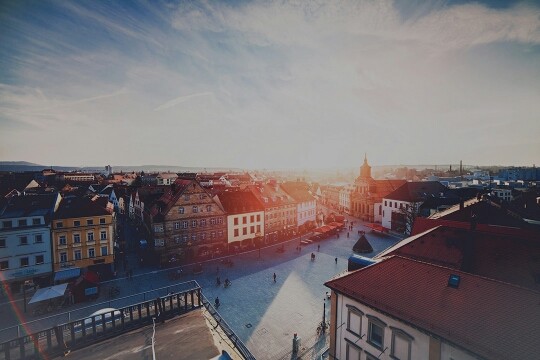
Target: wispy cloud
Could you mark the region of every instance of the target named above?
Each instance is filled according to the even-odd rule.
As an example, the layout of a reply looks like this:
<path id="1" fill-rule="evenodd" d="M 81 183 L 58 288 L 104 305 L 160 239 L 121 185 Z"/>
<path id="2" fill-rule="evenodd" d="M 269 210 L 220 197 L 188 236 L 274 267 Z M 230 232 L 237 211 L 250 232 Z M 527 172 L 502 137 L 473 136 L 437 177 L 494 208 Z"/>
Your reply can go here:
<path id="1" fill-rule="evenodd" d="M 460 159 L 470 163 L 531 163 L 539 150 L 540 124 L 534 116 L 540 112 L 540 8 L 524 4 L 497 9 L 474 2 L 451 6 L 445 1 L 399 2 L 384 0 L 216 2 L 203 0 L 151 4 L 146 2 L 112 3 L 43 3 L 31 13 L 23 5 L 1 15 L 0 88 L 0 126 L 5 150 L 2 157 L 49 163 L 48 157 L 80 162 L 132 163 L 138 161 L 208 166 L 301 167 L 331 165 L 356 165 L 364 150 L 369 152 L 374 163 L 448 162 Z M 81 149 L 77 154 L 50 147 L 38 155 L 21 146 L 21 137 L 43 147 L 55 135 Z M 133 146 L 110 141 L 108 137 L 80 137 L 96 124 L 131 140 Z M 515 151 L 494 154 L 493 143 L 512 143 Z M 199 134 L 219 149 L 198 146 Z M 187 131 L 193 135 L 178 141 L 178 134 Z M 488 130 L 497 123 L 497 131 Z"/>
<path id="2" fill-rule="evenodd" d="M 176 98 L 166 102 L 166 103 L 160 105 L 154 109 L 154 111 L 158 111 L 170 108 L 196 97 L 212 96 L 214 94 L 210 92 L 202 92 L 204 93 L 199 93 L 182 96 Z"/>

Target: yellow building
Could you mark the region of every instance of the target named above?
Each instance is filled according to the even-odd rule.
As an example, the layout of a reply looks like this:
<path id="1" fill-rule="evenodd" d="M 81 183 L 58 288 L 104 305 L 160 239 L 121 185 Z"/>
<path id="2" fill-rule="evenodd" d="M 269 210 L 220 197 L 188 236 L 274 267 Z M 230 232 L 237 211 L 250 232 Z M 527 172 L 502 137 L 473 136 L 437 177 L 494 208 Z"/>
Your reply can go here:
<path id="1" fill-rule="evenodd" d="M 114 239 L 113 228 L 113 215 L 89 198 L 69 198 L 62 200 L 58 210 L 55 214 L 52 225 L 53 270 L 56 272 L 70 268 L 78 268 L 101 272 L 112 272 Z"/>

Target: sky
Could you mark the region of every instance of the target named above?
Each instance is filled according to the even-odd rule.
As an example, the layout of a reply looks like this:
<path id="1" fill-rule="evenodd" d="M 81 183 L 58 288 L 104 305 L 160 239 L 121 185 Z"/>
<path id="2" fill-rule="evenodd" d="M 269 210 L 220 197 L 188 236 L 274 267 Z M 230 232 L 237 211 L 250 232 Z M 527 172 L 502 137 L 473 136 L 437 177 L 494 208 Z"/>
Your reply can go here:
<path id="1" fill-rule="evenodd" d="M 20 1 L 0 1 L 0 161 L 26 161 L 47 165 L 85 166 L 162 164 L 182 166 L 281 169 L 329 168 L 359 166 L 366 152 L 371 165 L 458 163 L 484 165 L 538 165 L 540 161 L 540 6 L 537 2 L 489 1 L 370 0 L 212 1 Z"/>

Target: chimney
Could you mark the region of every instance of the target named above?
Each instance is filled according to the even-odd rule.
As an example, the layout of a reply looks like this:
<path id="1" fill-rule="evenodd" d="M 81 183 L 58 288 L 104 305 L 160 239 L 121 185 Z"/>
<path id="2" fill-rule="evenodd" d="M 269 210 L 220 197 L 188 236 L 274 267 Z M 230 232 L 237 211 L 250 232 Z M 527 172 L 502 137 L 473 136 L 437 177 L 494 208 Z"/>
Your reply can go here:
<path id="1" fill-rule="evenodd" d="M 462 210 L 464 209 L 464 202 L 463 198 L 460 198 L 459 209 Z"/>

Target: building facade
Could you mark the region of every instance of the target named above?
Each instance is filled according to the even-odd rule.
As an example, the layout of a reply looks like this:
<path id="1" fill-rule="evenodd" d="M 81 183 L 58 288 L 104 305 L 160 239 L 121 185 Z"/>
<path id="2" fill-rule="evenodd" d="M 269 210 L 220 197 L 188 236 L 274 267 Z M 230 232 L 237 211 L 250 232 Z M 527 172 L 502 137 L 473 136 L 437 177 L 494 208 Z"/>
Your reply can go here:
<path id="1" fill-rule="evenodd" d="M 235 251 L 242 247 L 259 246 L 265 234 L 264 219 L 264 208 L 258 201 L 251 191 L 225 191 L 218 196 L 219 200 L 227 214 L 227 238 L 230 251 Z"/>
<path id="2" fill-rule="evenodd" d="M 264 209 L 265 215 L 264 223 L 265 227 L 265 243 L 274 242 L 285 239 L 297 232 L 297 209 L 296 202 L 288 194 L 281 190 L 278 184 L 274 181 L 267 184 L 251 185 L 247 187 L 255 196 Z"/>
<path id="3" fill-rule="evenodd" d="M 315 226 L 316 216 L 316 201 L 309 191 L 309 185 L 305 182 L 298 181 L 296 182 L 286 182 L 280 185 L 282 189 L 293 198 L 297 205 L 297 225 L 301 233 L 306 230 L 312 225 Z"/>
<path id="4" fill-rule="evenodd" d="M 40 195 L 17 196 L 10 198 L 5 206 L 1 209 L 0 216 L 0 281 L 17 287 L 26 281 L 31 280 L 37 283 L 44 280 L 52 274 L 51 236 L 50 225 L 51 219 L 61 200 L 60 194 Z"/>
<path id="5" fill-rule="evenodd" d="M 57 272 L 69 268 L 79 268 L 111 273 L 114 260 L 114 214 L 109 212 L 104 208 L 88 198 L 67 198 L 62 201 L 52 223 L 53 271 Z"/>
<path id="6" fill-rule="evenodd" d="M 178 179 L 171 186 L 168 191 L 159 198 L 150 209 L 149 226 L 153 239 L 155 250 L 161 264 L 166 266 L 173 265 L 178 261 L 195 258 L 195 256 L 204 257 L 225 251 L 227 247 L 227 233 L 226 214 L 220 203 L 215 201 L 209 193 L 195 180 Z"/>

